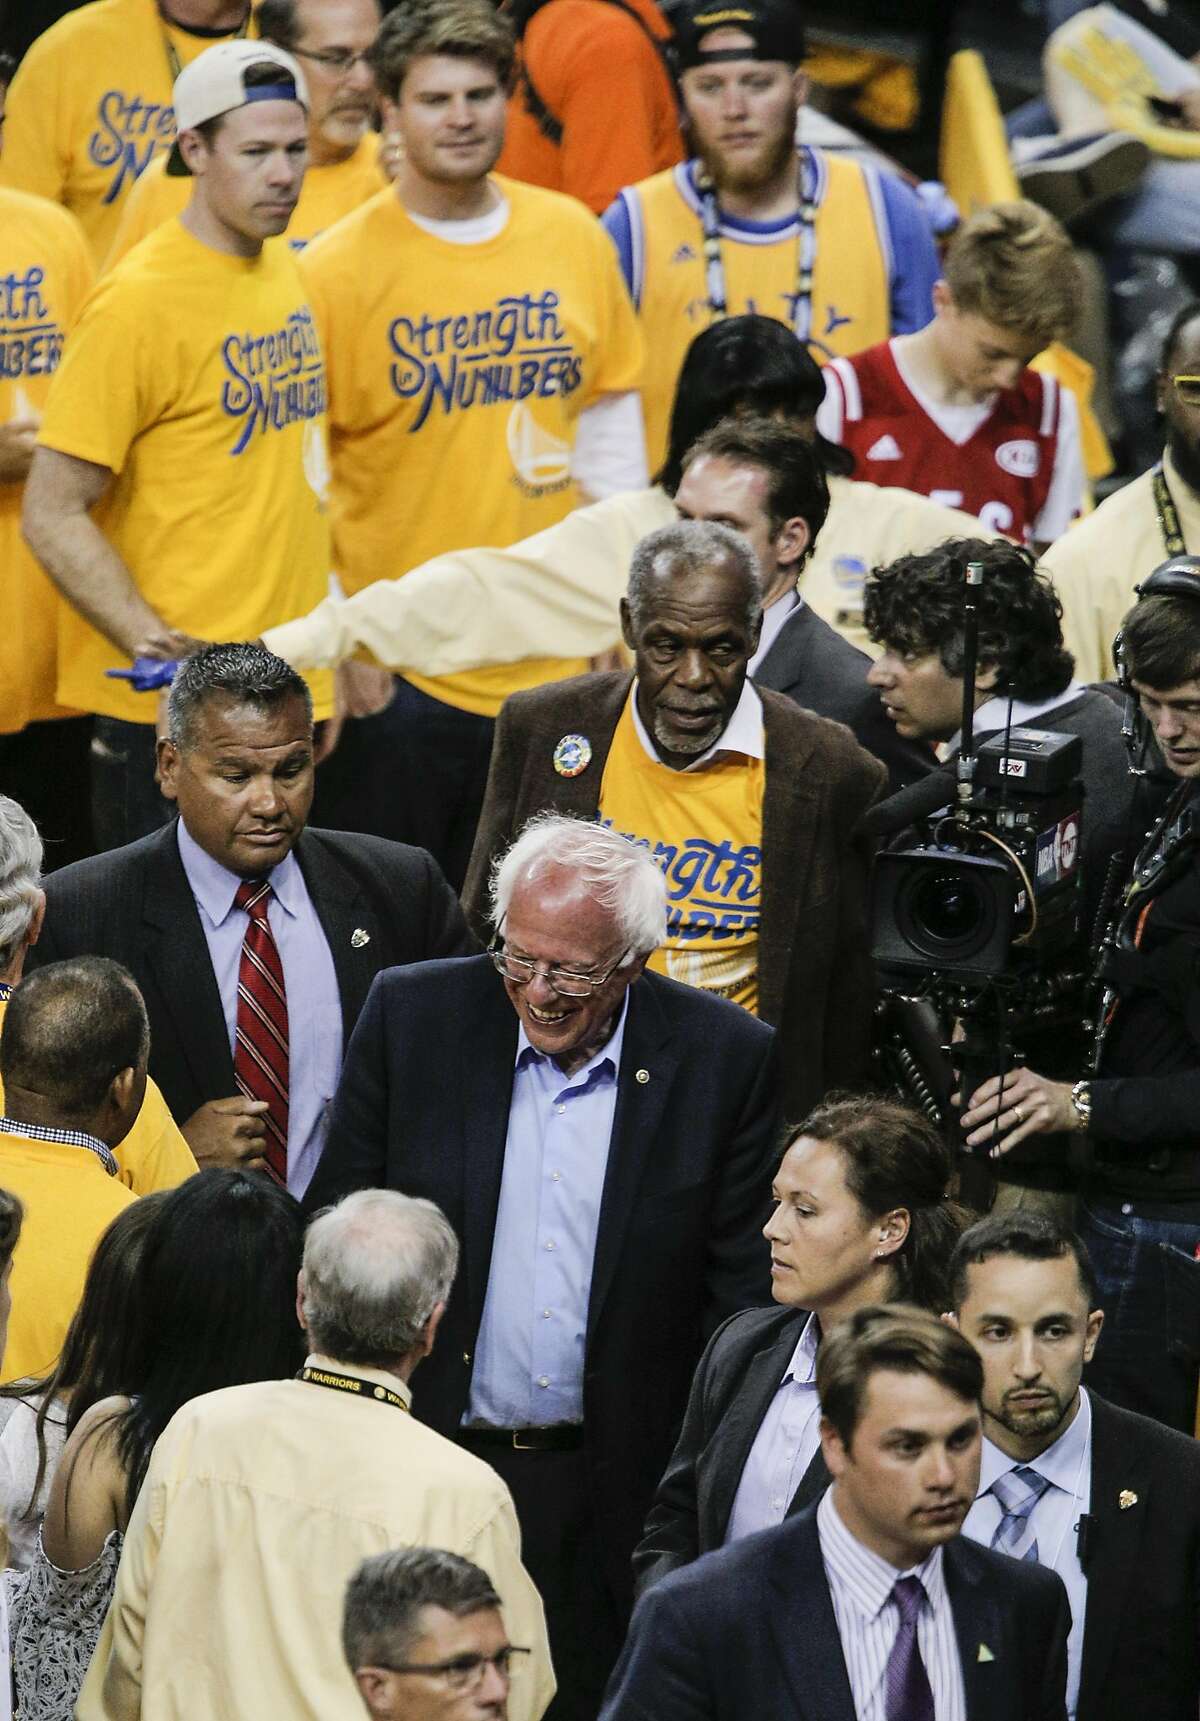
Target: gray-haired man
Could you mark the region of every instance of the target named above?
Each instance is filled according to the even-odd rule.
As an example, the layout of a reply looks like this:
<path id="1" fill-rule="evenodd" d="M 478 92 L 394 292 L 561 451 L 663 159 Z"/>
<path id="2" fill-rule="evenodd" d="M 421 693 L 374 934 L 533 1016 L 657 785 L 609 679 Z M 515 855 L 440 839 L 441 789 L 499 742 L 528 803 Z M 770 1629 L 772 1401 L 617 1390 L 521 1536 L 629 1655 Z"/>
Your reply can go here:
<path id="1" fill-rule="evenodd" d="M 515 1641 L 532 1652 L 509 1701 L 512 1721 L 538 1721 L 553 1689 L 541 1604 L 523 1565 L 510 1493 L 489 1467 L 413 1419 L 410 1377 L 432 1350 L 457 1268 L 458 1244 L 444 1215 L 430 1202 L 376 1189 L 353 1195 L 309 1226 L 298 1288 L 298 1314 L 311 1350 L 299 1379 L 251 1384 L 204 1395 L 181 1410 L 158 1443 L 127 1533 L 113 1604 L 78 1705 L 79 1721 L 112 1721 L 142 1715 L 181 1721 L 200 1716 L 246 1721 L 304 1714 L 326 1721 L 362 1721 L 357 1687 L 338 1649 L 345 1582 L 365 1557 L 398 1545 L 430 1544 L 466 1554 L 488 1573 Z"/>
<path id="2" fill-rule="evenodd" d="M 598 824 L 552 815 L 531 824 L 494 874 L 491 958 L 425 964 L 379 976 L 352 1039 L 324 1158 L 308 1195 L 312 1206 L 355 1186 L 387 1184 L 439 1201 L 464 1242 L 464 1283 L 447 1308 L 444 1342 L 427 1375 L 418 1414 L 493 1463 L 514 1491 L 528 1566 L 545 1599 L 561 1690 L 554 1721 L 593 1721 L 630 1606 L 630 1554 L 676 1434 L 703 1339 L 724 1316 L 768 1297 L 762 1241 L 776 1124 L 776 1073 L 771 1030 L 731 1004 L 645 970 L 667 921 L 664 873 L 647 851 Z"/>

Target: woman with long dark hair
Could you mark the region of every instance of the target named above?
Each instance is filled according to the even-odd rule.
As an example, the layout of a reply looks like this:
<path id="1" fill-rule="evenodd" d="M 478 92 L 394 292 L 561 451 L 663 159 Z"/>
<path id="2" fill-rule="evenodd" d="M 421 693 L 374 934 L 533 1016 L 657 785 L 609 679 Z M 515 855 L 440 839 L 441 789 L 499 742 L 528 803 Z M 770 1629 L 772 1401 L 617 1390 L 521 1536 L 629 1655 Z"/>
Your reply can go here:
<path id="1" fill-rule="evenodd" d="M 263 1174 L 209 1169 L 165 1195 L 149 1229 L 129 1318 L 128 1374 L 114 1392 L 83 1414 L 68 1441 L 54 1477 L 36 1559 L 27 1577 L 14 1586 L 12 1645 L 14 1677 L 22 1721 L 69 1721 L 109 1604 L 123 1536 L 156 1441 L 180 1406 L 199 1395 L 236 1384 L 290 1376 L 303 1361 L 303 1341 L 295 1313 L 296 1282 L 301 1258 L 303 1224 L 299 1204 Z"/>
<path id="2" fill-rule="evenodd" d="M 773 1188 L 773 1210 L 763 1232 L 770 1249 L 773 1295 L 779 1308 L 749 1310 L 731 1318 L 713 1336 L 697 1369 L 679 1441 L 657 1493 L 634 1561 L 640 1589 L 719 1545 L 776 1524 L 822 1493 L 829 1480 L 819 1449 L 815 1364 L 822 1334 L 863 1306 L 896 1301 L 918 1304 L 941 1314 L 949 1305 L 946 1272 L 949 1256 L 967 1216 L 947 1199 L 953 1161 L 947 1144 L 917 1111 L 883 1098 L 832 1098 L 789 1133 Z"/>

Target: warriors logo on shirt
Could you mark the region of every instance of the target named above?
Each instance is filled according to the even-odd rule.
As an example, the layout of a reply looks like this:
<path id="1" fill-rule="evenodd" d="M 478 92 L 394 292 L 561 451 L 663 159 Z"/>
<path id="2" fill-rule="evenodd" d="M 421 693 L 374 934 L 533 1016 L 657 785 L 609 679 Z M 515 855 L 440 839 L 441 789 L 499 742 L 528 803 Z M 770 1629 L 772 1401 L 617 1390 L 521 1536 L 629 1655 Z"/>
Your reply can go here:
<path id="1" fill-rule="evenodd" d="M 21 378 L 49 375 L 58 367 L 66 332 L 52 315 L 44 297 L 45 269 L 33 264 L 23 272 L 0 275 L 0 379 L 14 381 Z"/>
<path id="2" fill-rule="evenodd" d="M 727 840 L 716 843 L 696 837 L 678 843 L 652 842 L 631 832 L 621 832 L 627 839 L 649 850 L 666 875 L 668 895 L 668 936 L 674 940 L 718 940 L 757 931 L 760 918 L 761 851 L 760 845 L 737 846 Z M 602 816 L 596 821 L 612 829 L 613 821 Z"/>
<path id="3" fill-rule="evenodd" d="M 320 418 L 327 408 L 327 394 L 323 361 L 310 310 L 305 305 L 290 315 L 284 328 L 264 335 L 240 334 L 227 337 L 221 352 L 228 378 L 221 391 L 221 408 L 238 426 L 230 452 L 240 456 L 255 435 Z"/>
<path id="4" fill-rule="evenodd" d="M 120 90 L 107 90 L 100 98 L 97 109 L 97 123 L 88 140 L 88 156 L 96 167 L 112 170 L 112 177 L 103 195 L 103 203 L 109 206 L 149 166 L 158 150 L 169 147 L 174 141 L 176 130 L 173 108 L 168 104 L 149 102 Z"/>

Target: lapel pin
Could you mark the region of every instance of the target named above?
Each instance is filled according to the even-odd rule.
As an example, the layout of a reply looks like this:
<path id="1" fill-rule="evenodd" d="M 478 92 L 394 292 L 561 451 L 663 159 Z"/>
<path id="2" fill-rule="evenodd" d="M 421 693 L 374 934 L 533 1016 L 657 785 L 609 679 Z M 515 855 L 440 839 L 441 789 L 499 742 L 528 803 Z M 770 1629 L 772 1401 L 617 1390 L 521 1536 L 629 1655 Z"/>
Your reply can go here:
<path id="1" fill-rule="evenodd" d="M 367 945 L 370 941 L 370 935 L 366 930 L 360 927 L 355 929 L 352 933 L 350 942 L 353 949 L 360 949 Z"/>
<path id="2" fill-rule="evenodd" d="M 1119 1509 L 1123 1511 L 1130 1508 L 1138 1503 L 1138 1495 L 1133 1490 L 1125 1489 L 1120 1492 L 1118 1499 Z"/>
<path id="3" fill-rule="evenodd" d="M 644 1068 L 640 1068 L 636 1071 L 635 1078 L 639 1084 L 645 1084 L 649 1082 L 650 1078 L 650 1072 Z"/>
<path id="4" fill-rule="evenodd" d="M 989 1647 L 985 1643 L 980 1643 L 978 1650 L 977 1659 L 977 1663 L 989 1663 L 995 1661 L 995 1656 Z"/>
<path id="5" fill-rule="evenodd" d="M 592 748 L 589 739 L 582 734 L 570 733 L 563 736 L 554 748 L 553 763 L 555 771 L 563 777 L 572 778 L 582 773 L 588 765 L 592 757 Z"/>

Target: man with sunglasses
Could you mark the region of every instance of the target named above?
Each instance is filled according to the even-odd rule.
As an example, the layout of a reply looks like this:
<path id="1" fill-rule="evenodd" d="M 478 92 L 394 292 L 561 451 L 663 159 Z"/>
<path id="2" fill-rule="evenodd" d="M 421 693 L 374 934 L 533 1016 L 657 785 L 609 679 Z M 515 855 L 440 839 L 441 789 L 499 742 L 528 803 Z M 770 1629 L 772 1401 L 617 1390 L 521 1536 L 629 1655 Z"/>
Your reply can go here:
<path id="1" fill-rule="evenodd" d="M 1135 587 L 1169 557 L 1200 554 L 1200 299 L 1181 308 L 1166 335 L 1158 372 L 1156 404 L 1166 432 L 1163 458 L 1149 471 L 1115 493 L 1058 539 L 1042 558 L 1063 603 L 1063 641 L 1076 660 L 1076 675 L 1085 683 L 1114 677 L 1112 642 L 1135 597 Z"/>
<path id="2" fill-rule="evenodd" d="M 528 1649 L 509 1643 L 499 1596 L 486 1572 L 466 1559 L 439 1549 L 413 1547 L 377 1555 L 363 1562 L 347 1587 L 342 1632 L 344 1652 L 372 1721 L 508 1721 L 510 1679 L 522 1676 Z"/>
<path id="3" fill-rule="evenodd" d="M 765 1218 L 777 1118 L 774 1034 L 736 1005 L 647 970 L 647 960 L 666 935 L 666 878 L 649 850 L 594 822 L 546 813 L 527 824 L 492 872 L 492 948 L 487 956 L 393 969 L 378 976 L 349 1048 L 325 1154 L 307 1196 L 311 1212 L 352 1188 L 389 1186 L 438 1201 L 463 1243 L 463 1272 L 445 1313 L 442 1344 L 425 1366 L 415 1414 L 491 1464 L 510 1486 L 521 1524 L 524 1562 L 543 1597 L 559 1688 L 552 1721 L 593 1721 L 631 1609 L 631 1552 L 677 1431 L 704 1338 L 731 1312 L 769 1299 L 756 1230 Z"/>
<path id="4" fill-rule="evenodd" d="M 298 252 L 330 226 L 384 188 L 385 180 L 378 162 L 379 140 L 373 129 L 374 79 L 366 57 L 380 26 L 379 0 L 261 0 L 255 16 L 258 35 L 301 60 L 309 95 L 308 162 L 300 197 L 286 231 L 290 247 Z M 181 213 L 187 202 L 189 181 L 168 171 L 165 155 L 146 169 L 128 195 L 104 268 L 109 268 L 163 222 Z"/>

